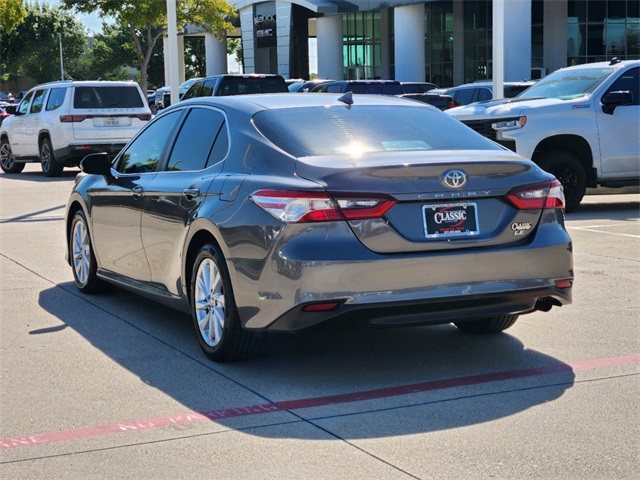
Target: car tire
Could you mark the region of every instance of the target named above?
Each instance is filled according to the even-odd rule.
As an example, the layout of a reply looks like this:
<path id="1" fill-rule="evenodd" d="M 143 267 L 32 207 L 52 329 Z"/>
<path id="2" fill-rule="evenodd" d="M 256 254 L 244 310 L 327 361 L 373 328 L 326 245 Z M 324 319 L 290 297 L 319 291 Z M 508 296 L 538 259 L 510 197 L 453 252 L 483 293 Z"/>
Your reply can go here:
<path id="1" fill-rule="evenodd" d="M 58 177 L 62 174 L 64 167 L 61 163 L 56 162 L 50 140 L 47 136 L 40 142 L 40 160 L 43 172 L 46 177 Z"/>
<path id="2" fill-rule="evenodd" d="M 463 332 L 478 334 L 488 334 L 501 332 L 512 326 L 518 320 L 518 315 L 502 315 L 500 316 L 490 317 L 478 320 L 473 320 L 462 322 L 454 322 L 454 325 Z"/>
<path id="3" fill-rule="evenodd" d="M 212 244 L 206 244 L 199 250 L 193 265 L 193 272 L 191 280 L 190 299 L 193 321 L 199 344 L 206 355 L 211 359 L 217 362 L 227 362 L 250 358 L 258 352 L 262 344 L 262 333 L 246 330 L 242 327 L 235 301 L 230 279 L 224 258 L 218 248 Z"/>
<path id="4" fill-rule="evenodd" d="M 539 166 L 546 171 L 554 175 L 561 183 L 563 187 L 565 198 L 565 210 L 568 212 L 575 210 L 579 205 L 586 191 L 587 184 L 586 171 L 576 156 L 569 152 L 562 150 L 554 150 L 544 154 L 538 162 Z"/>
<path id="5" fill-rule="evenodd" d="M 25 163 L 20 163 L 15 161 L 15 157 L 12 153 L 11 147 L 8 139 L 4 138 L 0 141 L 0 167 L 3 172 L 11 174 L 14 173 L 20 173 L 25 167 Z"/>
<path id="6" fill-rule="evenodd" d="M 111 285 L 97 277 L 97 263 L 95 257 L 85 214 L 82 210 L 78 210 L 74 215 L 71 226 L 68 249 L 71 264 L 75 283 L 77 287 L 81 292 L 89 294 L 99 293 L 110 289 Z"/>

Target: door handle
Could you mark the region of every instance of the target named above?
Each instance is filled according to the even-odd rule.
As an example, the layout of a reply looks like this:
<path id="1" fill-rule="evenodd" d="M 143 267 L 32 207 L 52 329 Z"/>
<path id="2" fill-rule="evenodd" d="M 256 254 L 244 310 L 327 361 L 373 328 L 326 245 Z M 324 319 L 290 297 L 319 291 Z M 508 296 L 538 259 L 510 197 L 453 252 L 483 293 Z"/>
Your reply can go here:
<path id="1" fill-rule="evenodd" d="M 143 189 L 140 185 L 138 185 L 131 189 L 132 194 L 134 198 L 138 198 L 141 196 L 142 196 L 144 190 Z"/>
<path id="2" fill-rule="evenodd" d="M 183 196 L 190 200 L 200 195 L 200 189 L 198 188 L 193 187 L 191 188 L 187 188 L 182 191 Z"/>

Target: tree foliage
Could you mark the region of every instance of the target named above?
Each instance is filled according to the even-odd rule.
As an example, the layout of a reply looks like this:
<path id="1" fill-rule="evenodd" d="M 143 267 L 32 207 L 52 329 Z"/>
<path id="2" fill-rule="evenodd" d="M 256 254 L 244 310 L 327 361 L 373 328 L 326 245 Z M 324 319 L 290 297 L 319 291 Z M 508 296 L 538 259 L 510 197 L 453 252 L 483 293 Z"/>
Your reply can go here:
<path id="1" fill-rule="evenodd" d="M 60 66 L 59 33 L 62 39 L 65 79 L 82 78 L 86 69 L 81 60 L 86 45 L 84 27 L 71 13 L 59 7 L 51 7 L 41 3 L 25 4 L 25 17 L 9 34 L 3 34 L 0 46 L 0 76 L 3 81 L 23 77 L 33 78 L 38 84 L 60 79 Z"/>
<path id="2" fill-rule="evenodd" d="M 19 24 L 23 21 L 26 14 L 25 10 L 22 5 L 22 0 L 0 0 L 0 36 L 3 32 L 8 34 Z"/>
<path id="3" fill-rule="evenodd" d="M 148 69 L 156 45 L 167 29 L 167 21 L 166 0 L 62 0 L 67 7 L 83 13 L 99 12 L 104 16 L 110 16 L 115 18 L 117 23 L 128 26 L 140 72 L 140 83 L 143 90 L 147 89 L 148 77 Z M 177 2 L 177 26 L 179 31 L 188 24 L 196 25 L 205 31 L 215 33 L 225 31 L 233 26 L 227 20 L 235 15 L 234 7 L 228 4 L 226 0 L 181 0 Z"/>

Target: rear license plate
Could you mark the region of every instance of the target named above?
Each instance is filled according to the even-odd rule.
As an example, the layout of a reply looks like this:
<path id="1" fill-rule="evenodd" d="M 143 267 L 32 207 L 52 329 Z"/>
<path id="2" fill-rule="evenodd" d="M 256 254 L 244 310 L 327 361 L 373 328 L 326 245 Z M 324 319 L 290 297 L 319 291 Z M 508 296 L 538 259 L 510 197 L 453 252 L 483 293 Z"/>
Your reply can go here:
<path id="1" fill-rule="evenodd" d="M 107 117 L 105 118 L 104 119 L 104 126 L 108 127 L 109 126 L 119 126 L 120 124 L 120 119 L 116 117 Z"/>
<path id="2" fill-rule="evenodd" d="M 423 205 L 423 211 L 425 234 L 427 238 L 442 238 L 475 236 L 479 234 L 479 230 L 477 214 L 477 205 L 474 203 L 448 203 L 442 204 Z"/>

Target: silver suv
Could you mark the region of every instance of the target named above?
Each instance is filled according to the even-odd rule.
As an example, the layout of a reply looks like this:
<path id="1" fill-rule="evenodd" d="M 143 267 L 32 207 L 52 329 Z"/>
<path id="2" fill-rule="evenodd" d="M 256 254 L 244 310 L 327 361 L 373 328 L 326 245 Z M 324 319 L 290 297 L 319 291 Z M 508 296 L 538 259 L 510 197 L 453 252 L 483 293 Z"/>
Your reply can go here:
<path id="1" fill-rule="evenodd" d="M 103 151 L 114 157 L 151 117 L 151 112 L 138 84 L 133 82 L 89 81 L 65 81 L 42 84 L 31 89 L 16 108 L 14 114 L 3 121 L 0 127 L 0 167 L 6 173 L 20 173 L 27 162 L 40 162 L 44 174 L 49 177 L 60 176 L 65 166 L 76 166 L 85 155 Z"/>

